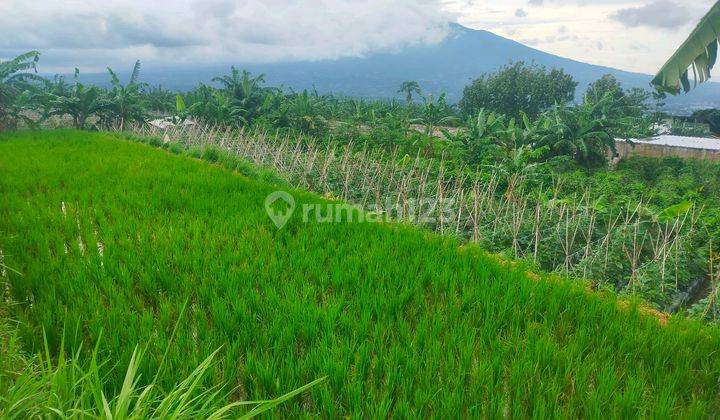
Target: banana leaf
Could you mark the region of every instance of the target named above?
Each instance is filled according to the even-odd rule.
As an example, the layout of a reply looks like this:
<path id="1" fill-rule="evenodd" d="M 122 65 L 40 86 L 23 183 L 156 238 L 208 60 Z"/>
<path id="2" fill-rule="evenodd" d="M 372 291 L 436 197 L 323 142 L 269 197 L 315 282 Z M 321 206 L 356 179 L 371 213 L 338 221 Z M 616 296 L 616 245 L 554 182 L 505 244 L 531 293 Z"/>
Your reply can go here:
<path id="1" fill-rule="evenodd" d="M 699 83 L 704 82 L 710 78 L 710 73 L 717 59 L 718 45 L 718 39 L 720 35 L 720 1 L 718 1 L 702 19 L 687 39 L 666 63 L 651 82 L 658 90 L 676 95 L 682 89 L 686 93 Z M 694 82 L 691 87 L 691 75 Z"/>

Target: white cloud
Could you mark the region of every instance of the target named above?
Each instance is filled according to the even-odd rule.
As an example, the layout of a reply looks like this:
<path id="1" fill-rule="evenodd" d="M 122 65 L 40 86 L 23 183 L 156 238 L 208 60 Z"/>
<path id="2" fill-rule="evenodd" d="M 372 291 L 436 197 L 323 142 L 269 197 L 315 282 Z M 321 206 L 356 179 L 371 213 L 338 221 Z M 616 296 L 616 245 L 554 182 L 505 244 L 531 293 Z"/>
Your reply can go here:
<path id="1" fill-rule="evenodd" d="M 687 4 L 679 4 L 670 0 L 656 0 L 647 4 L 637 7 L 626 8 L 618 10 L 610 15 L 610 18 L 615 20 L 621 23 L 627 27 L 637 27 L 642 26 L 672 29 L 686 25 L 693 20 L 692 8 Z"/>
<path id="2" fill-rule="evenodd" d="M 679 0 L 473 0 L 108 0 L 0 0 L 0 58 L 34 49 L 42 51 L 41 71 L 70 71 L 77 65 L 84 72 L 103 70 L 106 65 L 128 68 L 139 58 L 148 66 L 247 63 L 286 60 L 311 60 L 365 55 L 373 51 L 398 49 L 409 44 L 440 42 L 447 33 L 447 22 L 456 20 L 472 28 L 489 30 L 551 53 L 587 62 L 653 74 L 685 38 L 696 21 L 710 8 L 715 0 L 698 0 L 689 7 Z M 669 11 L 664 5 L 682 5 Z M 673 28 L 658 31 L 657 27 Z"/>
<path id="3" fill-rule="evenodd" d="M 697 21 L 710 9 L 716 0 L 697 0 L 691 4 L 681 0 L 506 0 L 501 4 L 493 0 L 447 0 L 446 7 L 460 16 L 459 23 L 477 29 L 489 30 L 547 52 L 589 63 L 646 73 L 655 73 L 688 35 Z M 513 13 L 519 8 L 529 11 L 528 17 L 520 18 Z M 624 18 L 616 18 L 620 13 Z"/>
<path id="4" fill-rule="evenodd" d="M 372 51 L 397 49 L 409 44 L 440 42 L 447 33 L 447 22 L 454 20 L 454 15 L 442 8 L 441 0 L 397 0 L 390 2 L 382 0 L 200 0 L 160 1 L 134 0 L 85 2 L 76 0 L 1 0 L 0 5 L 0 56 L 8 56 L 29 49 L 41 50 L 45 69 L 66 69 L 78 66 L 91 71 L 101 69 L 108 65 L 130 65 L 136 58 L 148 63 L 193 64 L 265 62 L 281 60 L 310 60 L 364 55 Z"/>

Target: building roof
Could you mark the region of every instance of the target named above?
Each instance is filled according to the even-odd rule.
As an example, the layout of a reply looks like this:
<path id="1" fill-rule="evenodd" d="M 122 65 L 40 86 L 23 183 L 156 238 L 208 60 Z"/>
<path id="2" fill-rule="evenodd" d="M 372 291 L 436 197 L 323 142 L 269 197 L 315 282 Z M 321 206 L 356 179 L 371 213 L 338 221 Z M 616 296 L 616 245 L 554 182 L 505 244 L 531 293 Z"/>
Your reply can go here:
<path id="1" fill-rule="evenodd" d="M 671 135 L 661 135 L 653 138 L 637 140 L 633 138 L 632 142 L 636 143 L 651 144 L 664 146 L 679 147 L 697 149 L 713 150 L 720 151 L 720 138 L 710 138 L 694 137 Z M 624 141 L 626 140 L 619 139 L 619 141 Z"/>

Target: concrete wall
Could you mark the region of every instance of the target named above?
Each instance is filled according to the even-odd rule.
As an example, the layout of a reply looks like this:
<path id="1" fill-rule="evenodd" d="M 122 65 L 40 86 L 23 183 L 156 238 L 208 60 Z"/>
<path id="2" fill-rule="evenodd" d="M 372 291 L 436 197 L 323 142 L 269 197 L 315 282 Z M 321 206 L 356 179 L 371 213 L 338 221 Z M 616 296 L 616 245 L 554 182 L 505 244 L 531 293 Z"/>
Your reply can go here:
<path id="1" fill-rule="evenodd" d="M 622 141 L 616 141 L 616 147 L 620 157 L 640 156 L 655 157 L 660 157 L 671 156 L 685 158 L 692 158 L 716 161 L 720 161 L 720 150 L 713 150 L 672 146 L 641 143 L 630 144 Z"/>

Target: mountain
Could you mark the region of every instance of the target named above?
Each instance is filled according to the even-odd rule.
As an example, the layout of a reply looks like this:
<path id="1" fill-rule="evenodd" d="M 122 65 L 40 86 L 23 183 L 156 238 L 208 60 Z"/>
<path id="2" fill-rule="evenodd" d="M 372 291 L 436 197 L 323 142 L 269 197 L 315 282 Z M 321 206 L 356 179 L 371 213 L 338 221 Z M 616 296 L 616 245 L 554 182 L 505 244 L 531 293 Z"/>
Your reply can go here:
<path id="1" fill-rule="evenodd" d="M 298 90 L 315 88 L 320 93 L 334 93 L 366 98 L 385 98 L 396 97 L 399 85 L 406 80 L 417 80 L 425 93 L 438 94 L 445 91 L 450 102 L 459 101 L 464 86 L 481 74 L 495 71 L 511 61 L 533 62 L 551 68 L 562 68 L 578 82 L 578 98 L 584 92 L 588 84 L 606 74 L 613 74 L 626 87 L 637 87 L 649 89 L 650 75 L 628 72 L 607 67 L 592 65 L 543 52 L 484 30 L 473 30 L 457 24 L 452 24 L 450 34 L 439 44 L 410 46 L 396 52 L 371 53 L 364 57 L 306 62 L 287 62 L 267 64 L 236 64 L 255 73 L 264 73 L 268 83 Z M 188 69 L 167 68 L 161 69 L 146 68 L 142 76 L 145 81 L 172 89 L 187 90 L 202 82 L 209 82 L 213 76 L 227 72 L 229 66 L 207 66 Z M 707 83 L 693 90 L 690 94 L 669 98 L 666 103 L 669 110 L 680 113 L 688 113 L 695 109 L 720 107 L 720 84 Z M 94 81 L 108 80 L 106 75 L 87 75 Z"/>

